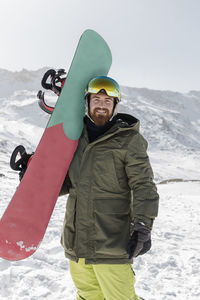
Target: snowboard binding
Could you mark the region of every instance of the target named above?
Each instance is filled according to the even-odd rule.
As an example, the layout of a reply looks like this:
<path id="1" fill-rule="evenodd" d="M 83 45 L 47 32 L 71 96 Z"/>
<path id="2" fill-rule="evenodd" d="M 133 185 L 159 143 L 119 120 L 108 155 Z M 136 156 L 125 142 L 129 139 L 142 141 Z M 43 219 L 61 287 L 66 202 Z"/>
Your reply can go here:
<path id="1" fill-rule="evenodd" d="M 38 102 L 39 105 L 42 110 L 49 114 L 52 114 L 54 109 L 54 107 L 47 105 L 44 99 L 44 95 L 45 93 L 40 90 L 39 92 L 38 90 L 37 98 L 39 99 Z"/>
<path id="2" fill-rule="evenodd" d="M 55 70 L 53 69 L 49 69 L 44 75 L 41 82 L 42 87 L 45 89 L 53 91 L 55 94 L 59 96 L 60 94 L 65 81 L 66 76 L 66 73 L 64 69 Z M 17 171 L 21 171 L 19 173 L 19 177 L 20 181 L 21 181 L 26 171 L 29 164 L 34 153 L 30 154 L 27 154 L 26 150 L 23 145 L 18 145 L 14 150 L 11 156 L 10 161 L 10 166 L 13 170 Z M 51 114 L 53 113 L 54 107 L 47 105 L 45 101 L 44 96 L 45 93 L 40 90 L 37 95 L 38 100 L 39 99 L 38 103 L 41 109 L 46 112 L 46 113 Z"/>
<path id="3" fill-rule="evenodd" d="M 41 82 L 42 87 L 45 89 L 53 91 L 58 97 L 60 94 L 65 81 L 66 76 L 66 73 L 64 69 L 58 69 L 57 71 L 53 69 L 49 69 L 44 75 Z M 38 100 L 39 99 L 38 103 L 41 109 L 45 111 L 46 113 L 51 114 L 53 113 L 54 107 L 47 105 L 45 101 L 44 96 L 45 93 L 40 90 L 37 95 Z"/>
<path id="4" fill-rule="evenodd" d="M 10 159 L 10 166 L 13 170 L 18 171 L 20 171 L 19 176 L 20 181 L 21 181 L 25 173 L 33 155 L 33 153 L 31 154 L 27 154 L 26 150 L 25 150 L 24 146 L 20 145 L 16 147 L 13 152 Z"/>

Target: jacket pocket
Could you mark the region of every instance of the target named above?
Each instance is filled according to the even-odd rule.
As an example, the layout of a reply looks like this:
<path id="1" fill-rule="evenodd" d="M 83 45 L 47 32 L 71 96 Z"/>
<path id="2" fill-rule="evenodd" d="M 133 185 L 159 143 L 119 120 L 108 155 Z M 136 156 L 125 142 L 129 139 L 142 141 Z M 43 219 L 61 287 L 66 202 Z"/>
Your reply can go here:
<path id="1" fill-rule="evenodd" d="M 95 219 L 95 230 L 96 234 L 95 241 L 95 250 L 96 254 L 115 257 L 127 257 L 127 252 L 126 250 L 129 238 L 130 230 L 130 204 L 128 200 L 124 199 L 98 199 L 94 201 Z"/>
<path id="2" fill-rule="evenodd" d="M 122 167 L 122 163 L 121 165 L 115 158 L 113 151 L 103 151 L 103 153 L 97 154 L 95 158 L 96 158 L 92 167 L 94 176 L 93 179 L 94 184 L 102 190 L 111 193 L 115 192 L 116 193 L 120 193 L 124 191 L 124 187 L 121 187 L 121 182 L 119 182 L 118 177 L 116 172 L 116 168 L 120 167 L 115 165 L 118 164 Z"/>
<path id="3" fill-rule="evenodd" d="M 75 226 L 76 208 L 76 197 L 69 196 L 69 197 L 67 201 L 65 217 L 64 221 L 63 230 L 61 241 L 62 244 L 66 250 L 71 250 L 74 248 L 75 234 Z"/>

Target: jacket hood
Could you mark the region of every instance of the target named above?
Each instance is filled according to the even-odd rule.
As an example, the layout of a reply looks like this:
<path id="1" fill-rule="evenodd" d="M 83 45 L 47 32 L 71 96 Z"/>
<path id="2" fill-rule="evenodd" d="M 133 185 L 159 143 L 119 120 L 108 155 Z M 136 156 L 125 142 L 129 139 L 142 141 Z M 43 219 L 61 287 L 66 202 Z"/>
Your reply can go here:
<path id="1" fill-rule="evenodd" d="M 139 132 L 140 122 L 138 119 L 131 115 L 123 113 L 119 113 L 115 116 L 116 120 L 116 125 L 117 123 L 118 127 L 123 128 L 133 128 L 134 130 Z"/>

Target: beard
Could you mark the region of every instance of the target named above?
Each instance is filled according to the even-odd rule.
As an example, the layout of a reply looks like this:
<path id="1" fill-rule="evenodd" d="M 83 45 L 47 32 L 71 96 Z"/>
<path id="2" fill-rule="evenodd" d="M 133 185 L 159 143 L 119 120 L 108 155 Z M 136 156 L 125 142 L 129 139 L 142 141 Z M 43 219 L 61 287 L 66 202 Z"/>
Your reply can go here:
<path id="1" fill-rule="evenodd" d="M 110 114 L 108 109 L 105 109 L 95 108 L 93 112 L 89 114 L 91 115 L 90 116 L 94 122 L 96 126 L 103 126 L 109 121 L 112 116 L 112 114 Z M 98 111 L 102 111 L 104 113 L 99 113 Z"/>

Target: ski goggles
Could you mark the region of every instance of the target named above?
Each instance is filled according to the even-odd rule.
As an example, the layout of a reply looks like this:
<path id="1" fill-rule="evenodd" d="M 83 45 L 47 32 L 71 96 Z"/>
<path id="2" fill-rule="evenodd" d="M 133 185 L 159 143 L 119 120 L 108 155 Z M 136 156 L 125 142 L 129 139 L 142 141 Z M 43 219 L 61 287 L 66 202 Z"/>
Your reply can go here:
<path id="1" fill-rule="evenodd" d="M 109 77 L 103 76 L 98 76 L 90 81 L 86 90 L 85 91 L 85 98 L 88 94 L 92 93 L 96 94 L 101 92 L 105 92 L 108 96 L 116 98 L 119 102 L 121 99 L 121 94 L 119 84 L 113 79 Z"/>

